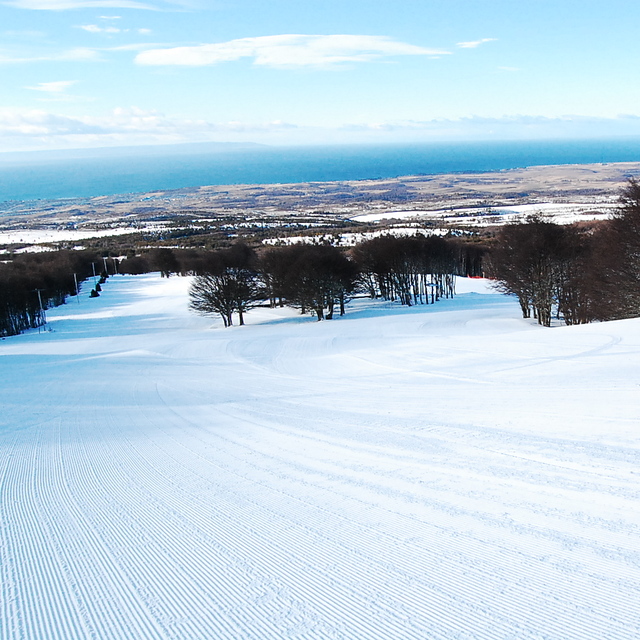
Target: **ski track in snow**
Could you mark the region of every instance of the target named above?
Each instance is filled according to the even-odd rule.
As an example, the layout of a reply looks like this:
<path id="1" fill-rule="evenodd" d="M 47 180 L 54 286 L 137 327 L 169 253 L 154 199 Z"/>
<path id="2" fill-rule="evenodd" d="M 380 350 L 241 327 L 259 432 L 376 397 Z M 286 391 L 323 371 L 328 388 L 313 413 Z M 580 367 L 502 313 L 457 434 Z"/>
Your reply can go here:
<path id="1" fill-rule="evenodd" d="M 518 318 L 518 305 L 480 282 L 459 280 L 457 298 L 407 310 L 383 302 L 355 301 L 344 318 L 318 323 L 288 310 L 255 309 L 248 316 L 249 327 L 222 329 L 219 322 L 188 314 L 185 279 L 148 276 L 110 278 L 101 297 L 48 311 L 52 332 L 33 332 L 1 341 L 0 490 L 0 640 L 142 639 L 631 640 L 640 636 L 640 320 L 544 329 Z"/>

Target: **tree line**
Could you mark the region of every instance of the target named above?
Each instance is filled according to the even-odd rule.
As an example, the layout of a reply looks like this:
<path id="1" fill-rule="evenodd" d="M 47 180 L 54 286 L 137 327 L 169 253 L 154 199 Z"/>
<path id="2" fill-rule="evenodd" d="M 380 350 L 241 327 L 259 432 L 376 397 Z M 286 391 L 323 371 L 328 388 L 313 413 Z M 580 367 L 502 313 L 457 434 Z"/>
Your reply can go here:
<path id="1" fill-rule="evenodd" d="M 83 250 L 59 250 L 49 252 L 35 253 L 7 254 L 0 264 L 0 336 L 17 335 L 28 329 L 41 327 L 45 322 L 47 310 L 64 303 L 68 296 L 79 294 L 76 287 L 96 275 L 96 284 L 91 290 L 91 297 L 98 296 L 105 278 L 119 271 L 120 259 L 106 255 L 103 251 Z M 180 269 L 179 264 L 171 250 L 154 249 L 141 259 L 132 255 L 131 259 L 121 261 L 128 264 L 130 273 L 143 273 L 151 271 L 161 271 L 166 275 Z"/>
<path id="2" fill-rule="evenodd" d="M 408 305 L 433 303 L 441 298 L 453 295 L 453 275 L 480 275 L 483 249 L 448 239 L 419 236 L 404 238 L 383 236 L 362 243 L 347 251 L 328 245 L 303 244 L 281 247 L 261 247 L 256 250 L 241 242 L 221 250 L 157 248 L 120 260 L 108 258 L 96 251 L 61 251 L 8 255 L 0 264 L 0 336 L 9 336 L 44 325 L 46 310 L 64 303 L 67 297 L 77 295 L 76 286 L 94 275 L 105 277 L 114 273 L 139 274 L 156 271 L 167 277 L 175 274 L 195 276 L 190 295 L 191 308 L 196 312 L 219 314 L 226 326 L 231 325 L 235 316 L 243 325 L 245 312 L 257 304 L 297 307 L 303 313 L 312 313 L 320 320 L 344 314 L 346 303 L 354 294 L 363 293 Z"/>
<path id="3" fill-rule="evenodd" d="M 467 247 L 442 238 L 418 236 L 403 238 L 384 236 L 358 244 L 348 252 L 330 245 L 299 244 L 285 247 L 273 247 L 256 252 L 244 245 L 237 245 L 230 249 L 216 252 L 210 257 L 204 273 L 197 271 L 190 290 L 191 308 L 198 313 L 219 313 L 226 327 L 232 324 L 234 311 L 242 325 L 247 308 L 266 300 L 271 307 L 287 305 L 300 309 L 301 313 L 313 313 L 318 320 L 332 319 L 336 313 L 344 316 L 346 303 L 357 293 L 367 293 L 370 297 L 398 301 L 404 305 L 429 304 L 454 295 L 454 275 L 476 275 L 468 270 L 480 268 L 480 249 Z"/>
<path id="4" fill-rule="evenodd" d="M 501 291 L 517 296 L 524 318 L 535 317 L 540 325 L 550 326 L 553 318 L 561 319 L 568 325 L 640 316 L 640 183 L 631 179 L 622 193 L 620 207 L 606 223 L 586 228 L 576 225 L 560 225 L 534 216 L 523 223 L 506 225 L 499 232 L 485 262 L 487 274 L 496 280 Z"/>
<path id="5" fill-rule="evenodd" d="M 93 274 L 94 264 L 102 265 L 102 259 L 93 252 L 79 251 L 58 251 L 42 253 L 14 255 L 0 264 L 0 336 L 16 335 L 27 329 L 42 326 L 47 309 L 63 303 L 68 296 L 76 294 L 76 282 L 81 282 Z"/>
<path id="6" fill-rule="evenodd" d="M 300 309 L 301 313 L 313 313 L 318 320 L 332 319 L 335 314 L 344 315 L 346 303 L 356 294 L 363 293 L 375 298 L 397 301 L 404 305 L 429 304 L 454 295 L 454 275 L 481 275 L 482 249 L 453 240 L 419 235 L 400 238 L 387 235 L 363 242 L 346 251 L 330 245 L 300 244 L 281 247 L 262 247 L 257 250 L 241 243 L 217 251 L 156 249 L 147 256 L 137 256 L 121 263 L 121 272 L 136 273 L 151 269 L 151 263 L 162 266 L 161 271 L 166 277 L 173 273 L 195 276 L 190 291 L 190 305 L 195 312 L 203 314 L 219 314 L 225 326 L 231 326 L 235 315 L 242 326 L 246 311 L 257 304 L 268 304 L 273 307 L 285 305 Z"/>

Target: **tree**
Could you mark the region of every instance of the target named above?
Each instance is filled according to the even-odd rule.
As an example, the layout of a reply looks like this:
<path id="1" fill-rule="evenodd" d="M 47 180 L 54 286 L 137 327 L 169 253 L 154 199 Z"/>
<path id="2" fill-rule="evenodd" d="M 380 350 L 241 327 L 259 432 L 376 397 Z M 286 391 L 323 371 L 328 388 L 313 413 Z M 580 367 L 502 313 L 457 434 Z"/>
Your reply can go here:
<path id="1" fill-rule="evenodd" d="M 594 253 L 594 261 L 599 267 L 594 281 L 593 292 L 596 317 L 603 320 L 628 318 L 640 316 L 640 183 L 635 179 L 630 179 L 627 185 L 622 192 L 620 200 L 621 205 L 603 232 L 599 233 Z"/>
<path id="2" fill-rule="evenodd" d="M 333 319 L 335 305 L 339 305 L 341 315 L 344 315 L 346 298 L 353 292 L 355 286 L 357 267 L 341 250 L 329 245 L 302 245 L 294 252 L 290 252 L 289 256 L 295 256 L 284 280 L 283 287 L 286 298 L 290 304 L 300 307 L 303 313 L 309 309 L 313 310 L 318 320 Z"/>
<path id="3" fill-rule="evenodd" d="M 296 263 L 304 252 L 306 247 L 300 243 L 292 246 L 270 248 L 261 252 L 258 259 L 258 269 L 271 307 L 284 306 L 287 293 L 287 288 L 290 284 L 289 277 Z"/>
<path id="4" fill-rule="evenodd" d="M 196 276 L 192 282 L 189 290 L 190 304 L 190 308 L 196 312 L 203 315 L 218 313 L 221 317 L 225 327 L 233 325 L 232 316 L 234 309 L 234 300 L 229 281 L 224 273 L 218 274 L 207 274 Z"/>
<path id="5" fill-rule="evenodd" d="M 151 251 L 149 255 L 149 262 L 154 269 L 160 271 L 162 277 L 170 277 L 172 273 L 177 273 L 181 269 L 172 249 L 166 248 L 159 248 Z"/>
<path id="6" fill-rule="evenodd" d="M 58 251 L 39 254 L 23 254 L 11 256 L 0 265 L 0 335 L 16 335 L 27 329 L 41 326 L 44 322 L 44 310 L 64 303 L 67 296 L 76 294 L 76 278 L 80 283 L 92 273 L 91 264 L 97 257 L 92 252 L 80 251 Z M 42 310 L 39 304 L 42 299 Z"/>
<path id="7" fill-rule="evenodd" d="M 263 291 L 259 284 L 255 263 L 255 253 L 246 245 L 239 243 L 228 250 L 213 252 L 206 257 L 206 273 L 195 276 L 190 288 L 190 308 L 200 314 L 208 314 L 217 313 L 222 317 L 225 327 L 233 325 L 233 312 L 238 313 L 240 325 L 244 325 L 244 315 L 263 295 Z"/>
<path id="8" fill-rule="evenodd" d="M 557 299 L 558 313 L 567 325 L 584 324 L 592 321 L 596 318 L 593 291 L 593 284 L 598 276 L 598 267 L 594 259 L 594 248 L 597 237 L 576 227 L 569 226 L 563 228 L 564 237 L 562 254 L 557 262 Z"/>
<path id="9" fill-rule="evenodd" d="M 456 264 L 456 254 L 451 243 L 437 236 L 425 237 L 420 235 L 398 238 L 390 235 L 386 235 L 366 241 L 355 246 L 351 253 L 359 267 L 361 284 L 371 297 L 380 297 L 390 300 L 398 300 L 404 305 L 433 303 L 442 297 L 449 297 L 454 295 L 454 274 L 459 272 L 460 258 Z"/>
<path id="10" fill-rule="evenodd" d="M 497 287 L 504 292 L 517 295 L 524 318 L 535 317 L 542 326 L 550 326 L 555 306 L 558 316 L 563 313 L 567 325 L 591 320 L 591 306 L 588 288 L 583 277 L 589 245 L 582 240 L 576 230 L 533 216 L 525 222 L 505 225 L 498 234 L 489 259 L 491 276 L 497 280 Z"/>
<path id="11" fill-rule="evenodd" d="M 147 259 L 142 256 L 133 256 L 127 258 L 120 263 L 119 268 L 120 273 L 125 274 L 138 275 L 150 272 L 152 270 Z"/>

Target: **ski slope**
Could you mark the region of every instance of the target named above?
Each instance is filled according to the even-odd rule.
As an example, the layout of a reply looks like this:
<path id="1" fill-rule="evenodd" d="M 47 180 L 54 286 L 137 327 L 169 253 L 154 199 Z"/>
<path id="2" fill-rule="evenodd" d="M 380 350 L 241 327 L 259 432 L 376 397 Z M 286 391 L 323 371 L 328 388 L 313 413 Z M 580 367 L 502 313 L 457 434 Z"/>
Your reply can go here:
<path id="1" fill-rule="evenodd" d="M 492 292 L 483 281 L 458 280 L 458 297 L 433 306 L 404 309 L 385 302 L 354 301 L 344 318 L 318 323 L 291 310 L 253 310 L 246 326 L 223 329 L 218 320 L 196 317 L 187 311 L 187 279 L 150 276 L 112 276 L 99 299 L 85 298 L 49 312 L 51 332 L 34 332 L 0 341 L 0 538 L 1 578 L 0 639 L 5 640 L 137 639 L 496 640 L 633 640 L 640 636 L 640 320 L 544 329 L 518 318 L 518 302 Z"/>

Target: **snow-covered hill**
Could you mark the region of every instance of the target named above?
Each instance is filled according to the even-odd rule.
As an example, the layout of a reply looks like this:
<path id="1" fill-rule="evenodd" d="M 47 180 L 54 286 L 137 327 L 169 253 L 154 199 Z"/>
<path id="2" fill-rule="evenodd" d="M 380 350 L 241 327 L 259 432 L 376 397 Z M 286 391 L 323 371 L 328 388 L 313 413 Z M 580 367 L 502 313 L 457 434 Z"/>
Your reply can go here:
<path id="1" fill-rule="evenodd" d="M 518 318 L 518 303 L 490 291 L 482 281 L 459 281 L 457 299 L 410 310 L 379 302 L 355 301 L 344 318 L 320 323 L 289 310 L 253 310 L 246 326 L 224 330 L 218 322 L 188 313 L 186 278 L 111 277 L 100 299 L 75 301 L 48 313 L 52 331 L 9 338 L 0 343 L 0 516 L 1 597 L 0 636 L 4 640 L 136 639 L 631 640 L 640 634 L 640 320 L 543 329 Z"/>

